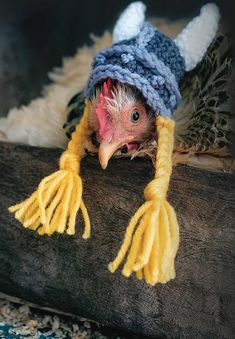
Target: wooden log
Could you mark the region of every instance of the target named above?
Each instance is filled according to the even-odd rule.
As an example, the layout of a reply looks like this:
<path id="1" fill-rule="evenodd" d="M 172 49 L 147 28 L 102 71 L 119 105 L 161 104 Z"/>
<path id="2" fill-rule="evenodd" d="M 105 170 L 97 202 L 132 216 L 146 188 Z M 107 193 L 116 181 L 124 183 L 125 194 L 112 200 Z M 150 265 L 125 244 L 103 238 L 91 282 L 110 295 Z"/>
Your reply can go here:
<path id="1" fill-rule="evenodd" d="M 184 166 L 175 167 L 171 181 L 169 199 L 177 211 L 180 226 L 181 242 L 176 261 L 176 279 L 165 285 L 149 286 L 133 277 L 126 279 L 118 272 L 114 274 L 109 273 L 107 265 L 114 257 L 122 241 L 126 225 L 130 217 L 143 200 L 143 189 L 153 174 L 151 163 L 143 159 L 130 160 L 126 159 L 112 160 L 106 171 L 101 170 L 96 157 L 87 156 L 82 162 L 82 175 L 84 183 L 84 199 L 87 205 L 92 222 L 92 237 L 86 241 L 82 240 L 81 235 L 83 230 L 82 217 L 77 222 L 76 236 L 58 235 L 40 237 L 37 233 L 23 228 L 7 210 L 8 206 L 25 198 L 35 189 L 41 178 L 55 170 L 61 151 L 2 143 L 0 147 L 0 228 L 1 237 L 0 254 L 0 288 L 2 292 L 45 306 L 49 306 L 95 320 L 103 324 L 143 335 L 165 338 L 231 338 L 234 313 L 234 201 L 235 197 L 234 176 L 230 174 L 208 172 Z"/>

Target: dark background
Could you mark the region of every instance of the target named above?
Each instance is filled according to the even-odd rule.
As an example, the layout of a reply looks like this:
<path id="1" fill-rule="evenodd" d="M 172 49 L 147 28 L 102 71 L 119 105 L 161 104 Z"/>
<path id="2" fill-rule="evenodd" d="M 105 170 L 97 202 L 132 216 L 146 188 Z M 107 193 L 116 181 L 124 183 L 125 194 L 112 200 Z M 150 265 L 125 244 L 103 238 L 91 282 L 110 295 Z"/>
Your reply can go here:
<path id="1" fill-rule="evenodd" d="M 61 66 L 62 56 L 72 56 L 75 52 L 77 47 L 85 43 L 90 43 L 89 35 L 90 31 L 100 35 L 107 28 L 111 29 L 120 12 L 132 1 L 128 0 L 101 0 L 95 1 L 79 0 L 0 0 L 0 115 L 5 115 L 11 107 L 27 104 L 32 99 L 40 95 L 43 85 L 48 84 L 47 72 L 55 66 Z M 177 18 L 196 15 L 202 5 L 209 1 L 181 0 L 147 0 L 147 15 Z M 215 1 L 219 6 L 225 21 L 231 26 L 233 19 L 232 1 Z"/>

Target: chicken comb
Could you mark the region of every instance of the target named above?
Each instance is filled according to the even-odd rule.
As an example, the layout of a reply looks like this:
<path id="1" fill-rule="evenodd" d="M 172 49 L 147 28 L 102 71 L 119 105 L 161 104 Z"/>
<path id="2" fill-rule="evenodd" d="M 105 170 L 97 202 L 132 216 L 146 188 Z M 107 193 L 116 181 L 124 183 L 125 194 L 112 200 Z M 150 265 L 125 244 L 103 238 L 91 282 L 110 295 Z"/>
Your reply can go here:
<path id="1" fill-rule="evenodd" d="M 111 79 L 109 78 L 106 82 L 105 80 L 102 86 L 102 94 L 107 97 L 112 98 L 112 91 L 111 91 L 113 84 Z"/>
<path id="2" fill-rule="evenodd" d="M 95 109 L 96 114 L 99 125 L 99 134 L 101 138 L 105 139 L 107 135 L 108 131 L 110 131 L 111 127 L 109 116 L 109 113 L 106 108 L 106 98 L 104 97 L 112 98 L 112 94 L 111 90 L 112 86 L 112 81 L 113 80 L 109 79 L 103 83 L 101 92 L 99 95 L 99 99 Z"/>

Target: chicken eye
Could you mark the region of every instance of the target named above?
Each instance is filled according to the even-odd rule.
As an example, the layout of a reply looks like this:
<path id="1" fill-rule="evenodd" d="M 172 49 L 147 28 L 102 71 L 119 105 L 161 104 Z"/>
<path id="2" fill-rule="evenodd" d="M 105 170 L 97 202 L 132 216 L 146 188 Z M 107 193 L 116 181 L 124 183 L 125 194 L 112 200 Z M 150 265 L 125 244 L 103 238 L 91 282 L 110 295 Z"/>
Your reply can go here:
<path id="1" fill-rule="evenodd" d="M 133 110 L 135 111 L 132 111 L 131 116 L 131 120 L 133 123 L 137 123 L 140 119 L 140 114 L 137 110 Z"/>

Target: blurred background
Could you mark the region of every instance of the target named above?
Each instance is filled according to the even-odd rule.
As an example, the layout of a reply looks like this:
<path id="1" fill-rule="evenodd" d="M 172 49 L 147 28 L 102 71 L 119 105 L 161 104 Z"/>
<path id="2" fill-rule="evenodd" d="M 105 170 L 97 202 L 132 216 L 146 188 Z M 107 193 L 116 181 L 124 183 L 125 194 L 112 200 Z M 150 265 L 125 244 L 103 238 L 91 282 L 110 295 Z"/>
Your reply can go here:
<path id="1" fill-rule="evenodd" d="M 128 0 L 37 0 L 0 0 L 0 115 L 6 115 L 9 109 L 15 106 L 18 107 L 23 104 L 27 104 L 30 100 L 40 95 L 43 86 L 49 82 L 47 74 L 52 68 L 61 66 L 63 56 L 73 56 L 78 46 L 91 43 L 89 36 L 90 32 L 100 35 L 106 28 L 111 29 L 120 12 L 132 1 Z M 202 0 L 147 0 L 147 16 L 158 16 L 176 19 L 186 17 L 192 17 L 197 14 L 201 6 L 209 1 Z M 232 1 L 221 1 L 215 1 L 219 6 L 226 23 L 231 27 L 233 19 Z"/>

